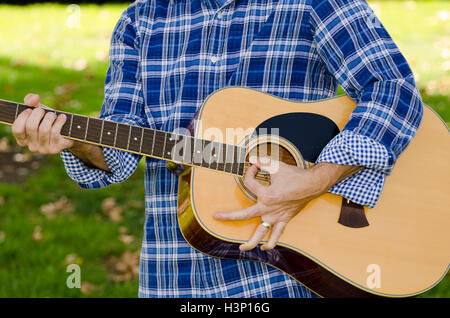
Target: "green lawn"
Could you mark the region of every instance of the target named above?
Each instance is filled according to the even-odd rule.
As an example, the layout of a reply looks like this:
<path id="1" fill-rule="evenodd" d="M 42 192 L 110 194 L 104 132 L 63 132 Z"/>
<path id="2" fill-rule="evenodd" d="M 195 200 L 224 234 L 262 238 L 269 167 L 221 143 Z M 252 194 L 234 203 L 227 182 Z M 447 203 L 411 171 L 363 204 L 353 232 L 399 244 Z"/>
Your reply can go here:
<path id="1" fill-rule="evenodd" d="M 137 297 L 136 254 L 139 249 L 143 233 L 144 211 L 143 170 L 141 166 L 128 182 L 102 189 L 89 191 L 79 189 L 66 175 L 58 156 L 46 156 L 42 161 L 42 167 L 24 182 L 15 184 L 0 184 L 0 297 Z M 107 66 L 107 55 L 111 33 L 118 18 L 127 5 L 81 5 L 81 28 L 68 28 L 66 21 L 70 14 L 66 6 L 47 4 L 21 7 L 0 5 L 0 98 L 21 101 L 27 92 L 40 93 L 43 103 L 59 109 L 89 115 L 97 115 L 102 102 L 103 84 Z M 425 102 L 436 110 L 446 122 L 450 120 L 450 3 L 445 1 L 405 2 L 370 1 L 372 6 L 407 58 L 414 71 Z M 80 264 L 83 286 L 80 290 L 66 288 L 66 266 L 70 263 Z M 450 297 L 450 280 L 448 276 L 439 285 L 422 296 L 428 297 Z M 9 126 L 0 126 L 0 136 L 11 138 Z M 114 209 L 118 214 L 108 212 Z M 110 209 L 103 208 L 109 203 Z"/>

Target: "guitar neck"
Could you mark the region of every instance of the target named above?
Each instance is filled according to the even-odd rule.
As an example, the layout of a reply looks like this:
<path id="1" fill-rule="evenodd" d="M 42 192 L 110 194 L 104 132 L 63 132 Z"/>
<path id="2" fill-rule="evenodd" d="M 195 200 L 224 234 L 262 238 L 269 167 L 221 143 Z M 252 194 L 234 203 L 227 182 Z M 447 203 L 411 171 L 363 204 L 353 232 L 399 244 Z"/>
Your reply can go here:
<path id="1" fill-rule="evenodd" d="M 244 176 L 246 150 L 242 147 L 196 138 L 186 135 L 181 135 L 153 129 L 119 123 L 107 120 L 64 112 L 44 109 L 47 112 L 52 112 L 57 115 L 64 114 L 68 117 L 61 131 L 62 136 L 78 141 L 116 149 L 141 155 L 175 162 L 181 164 L 206 168 L 240 176 Z M 34 107 L 19 103 L 4 100 L 0 100 L 0 122 L 12 125 L 21 112 L 29 108 L 33 109 Z"/>

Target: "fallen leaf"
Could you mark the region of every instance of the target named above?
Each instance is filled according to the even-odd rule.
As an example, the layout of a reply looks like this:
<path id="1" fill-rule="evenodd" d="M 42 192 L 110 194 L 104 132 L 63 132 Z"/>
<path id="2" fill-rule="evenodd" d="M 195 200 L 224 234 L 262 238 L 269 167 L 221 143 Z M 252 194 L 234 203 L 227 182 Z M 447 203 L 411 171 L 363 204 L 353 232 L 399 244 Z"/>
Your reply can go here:
<path id="1" fill-rule="evenodd" d="M 9 151 L 11 147 L 9 142 L 8 138 L 4 137 L 0 139 L 0 151 L 4 152 Z"/>
<path id="2" fill-rule="evenodd" d="M 13 160 L 16 162 L 23 163 L 28 162 L 32 160 L 32 155 L 29 153 L 16 153 L 15 155 L 14 153 Z"/>
<path id="3" fill-rule="evenodd" d="M 63 85 L 57 86 L 54 89 L 54 93 L 57 95 L 64 95 L 69 94 L 76 91 L 79 87 L 77 84 L 73 83 L 68 83 Z"/>
<path id="4" fill-rule="evenodd" d="M 427 85 L 425 89 L 427 94 L 430 95 L 440 94 L 441 95 L 449 95 L 450 89 L 450 77 L 441 80 L 435 81 L 430 81 Z"/>
<path id="5" fill-rule="evenodd" d="M 96 285 L 92 284 L 88 282 L 82 282 L 81 285 L 80 290 L 82 294 L 89 295 L 93 292 L 99 289 L 100 288 Z"/>
<path id="6" fill-rule="evenodd" d="M 66 256 L 64 262 L 65 266 L 67 266 L 71 264 L 74 264 L 81 265 L 83 261 L 83 259 L 76 254 L 75 253 L 71 253 Z"/>
<path id="7" fill-rule="evenodd" d="M 123 234 L 122 233 L 119 237 L 119 238 L 123 243 L 127 244 L 127 245 L 132 243 L 135 239 L 135 237 L 131 235 Z"/>
<path id="8" fill-rule="evenodd" d="M 36 226 L 34 229 L 32 236 L 33 240 L 36 241 L 41 241 L 43 239 L 43 235 L 41 231 L 42 230 L 40 226 Z"/>
<path id="9" fill-rule="evenodd" d="M 2 244 L 5 240 L 6 236 L 5 232 L 1 231 L 0 232 L 0 244 Z"/>
<path id="10" fill-rule="evenodd" d="M 41 206 L 40 211 L 41 209 L 41 213 L 45 215 L 48 219 L 52 219 L 55 218 L 59 211 L 66 215 L 71 213 L 74 211 L 74 207 L 66 197 L 62 197 L 58 200 Z"/>
<path id="11" fill-rule="evenodd" d="M 109 276 L 113 281 L 118 282 L 130 281 L 131 280 L 138 276 L 139 272 L 139 251 L 133 253 L 133 252 L 129 251 L 125 251 L 119 258 L 115 256 L 110 257 L 107 261 L 107 265 L 110 269 L 110 274 Z"/>
<path id="12" fill-rule="evenodd" d="M 128 230 L 125 226 L 121 226 L 120 228 L 119 226 L 119 233 L 121 234 L 125 234 L 129 231 Z"/>
<path id="13" fill-rule="evenodd" d="M 73 69 L 77 71 L 81 71 L 87 68 L 88 66 L 88 61 L 85 59 L 79 59 L 76 61 L 75 62 L 73 66 Z"/>
<path id="14" fill-rule="evenodd" d="M 122 209 L 121 207 L 117 205 L 116 200 L 115 198 L 111 197 L 104 200 L 103 199 L 102 205 L 101 207 L 103 212 L 108 216 L 111 221 L 116 222 L 120 222 L 122 219 Z"/>

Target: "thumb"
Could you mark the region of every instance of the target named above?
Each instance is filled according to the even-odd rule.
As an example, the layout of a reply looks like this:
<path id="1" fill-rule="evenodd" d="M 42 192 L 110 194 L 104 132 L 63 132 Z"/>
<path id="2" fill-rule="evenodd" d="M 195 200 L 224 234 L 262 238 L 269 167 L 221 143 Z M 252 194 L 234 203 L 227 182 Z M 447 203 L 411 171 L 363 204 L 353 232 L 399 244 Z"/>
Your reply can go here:
<path id="1" fill-rule="evenodd" d="M 24 103 L 29 106 L 39 106 L 40 100 L 40 96 L 36 94 L 35 94 L 30 93 L 26 95 L 24 99 Z"/>
<path id="2" fill-rule="evenodd" d="M 28 106 L 40 107 L 49 110 L 52 109 L 44 105 L 40 104 L 40 97 L 38 94 L 34 94 L 30 93 L 26 95 L 24 99 L 24 103 Z"/>

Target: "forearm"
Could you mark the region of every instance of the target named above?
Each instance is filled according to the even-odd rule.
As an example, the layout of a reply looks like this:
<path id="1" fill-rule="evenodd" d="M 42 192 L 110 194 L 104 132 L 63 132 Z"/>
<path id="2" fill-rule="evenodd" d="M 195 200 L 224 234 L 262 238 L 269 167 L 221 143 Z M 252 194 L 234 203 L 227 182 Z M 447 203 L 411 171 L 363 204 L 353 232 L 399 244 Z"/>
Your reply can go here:
<path id="1" fill-rule="evenodd" d="M 314 178 L 318 180 L 320 185 L 319 190 L 321 194 L 327 192 L 332 186 L 345 179 L 349 177 L 362 169 L 364 167 L 358 166 L 344 165 L 332 163 L 324 162 L 320 162 L 311 168 Z"/>
<path id="2" fill-rule="evenodd" d="M 102 147 L 90 144 L 75 141 L 74 146 L 68 149 L 68 150 L 87 165 L 89 166 L 98 168 L 108 172 L 111 172 L 105 161 L 103 153 Z"/>

